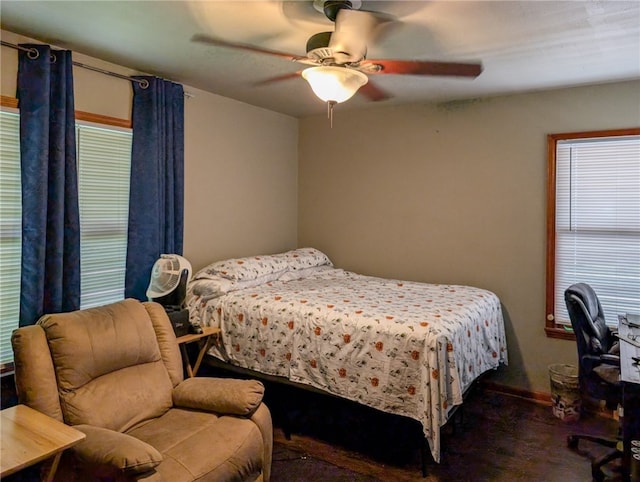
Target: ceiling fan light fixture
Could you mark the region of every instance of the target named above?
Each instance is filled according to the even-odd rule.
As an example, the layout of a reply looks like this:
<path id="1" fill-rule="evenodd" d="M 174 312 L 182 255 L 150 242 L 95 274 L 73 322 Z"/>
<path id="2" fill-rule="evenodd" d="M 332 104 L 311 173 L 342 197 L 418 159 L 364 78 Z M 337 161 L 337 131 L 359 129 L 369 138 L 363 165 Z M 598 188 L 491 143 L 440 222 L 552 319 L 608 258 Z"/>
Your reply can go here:
<path id="1" fill-rule="evenodd" d="M 332 66 L 319 66 L 305 69 L 302 73 L 302 77 L 308 82 L 316 95 L 325 102 L 341 103 L 349 99 L 364 85 L 368 82 L 368 77 L 363 73 L 349 68 Z"/>

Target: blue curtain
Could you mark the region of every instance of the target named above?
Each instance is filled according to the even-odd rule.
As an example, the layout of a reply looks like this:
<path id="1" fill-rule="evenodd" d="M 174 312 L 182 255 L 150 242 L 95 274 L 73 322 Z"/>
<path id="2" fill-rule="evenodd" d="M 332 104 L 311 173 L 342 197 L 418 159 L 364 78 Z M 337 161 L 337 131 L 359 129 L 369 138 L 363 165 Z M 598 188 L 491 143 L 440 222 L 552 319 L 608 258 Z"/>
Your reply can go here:
<path id="1" fill-rule="evenodd" d="M 184 199 L 184 91 L 182 85 L 156 78 L 135 76 L 132 118 L 133 133 L 127 255 L 125 285 L 125 296 L 143 300 L 147 300 L 146 293 L 153 264 L 162 253 L 182 254 L 183 247 Z"/>
<path id="2" fill-rule="evenodd" d="M 72 62 L 71 51 L 55 51 L 46 45 L 21 45 L 38 53 L 19 51 L 17 94 L 19 100 L 22 195 L 22 250 L 20 312 L 20 326 L 34 324 L 42 314 L 70 311 L 80 308 L 80 230 L 77 179 Z"/>

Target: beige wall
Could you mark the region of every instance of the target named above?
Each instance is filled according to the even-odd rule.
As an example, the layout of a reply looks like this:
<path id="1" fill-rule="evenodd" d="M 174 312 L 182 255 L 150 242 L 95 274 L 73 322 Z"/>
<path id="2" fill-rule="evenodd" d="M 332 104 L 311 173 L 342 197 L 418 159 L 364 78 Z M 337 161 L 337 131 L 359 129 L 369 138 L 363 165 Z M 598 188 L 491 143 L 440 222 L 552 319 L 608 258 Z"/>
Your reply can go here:
<path id="1" fill-rule="evenodd" d="M 184 253 L 196 270 L 211 261 L 230 256 L 276 252 L 297 247 L 297 150 L 298 120 L 290 117 L 185 86 L 185 90 L 194 96 L 185 100 L 185 218 Z M 77 110 L 130 120 L 132 92 L 130 82 L 74 66 L 75 106 Z M 0 94 L 13 97 L 16 93 L 17 50 L 2 46 L 1 55 Z M 73 52 L 74 61 L 130 76 L 134 71 Z M 2 30 L 2 39 L 15 44 L 34 41 Z"/>
<path id="2" fill-rule="evenodd" d="M 640 81 L 435 105 L 416 105 L 349 112 L 336 109 L 333 129 L 329 128 L 326 116 L 309 117 L 300 122 L 299 149 L 299 245 L 312 245 L 326 252 L 337 266 L 367 274 L 439 283 L 469 284 L 492 290 L 501 298 L 506 318 L 510 363 L 493 377 L 497 382 L 528 390 L 549 393 L 548 364 L 559 362 L 577 363 L 574 342 L 545 338 L 545 282 L 546 134 L 640 126 Z"/>
<path id="3" fill-rule="evenodd" d="M 187 100 L 185 107 L 186 124 L 185 137 L 185 253 L 196 269 L 214 260 L 231 257 L 280 252 L 297 247 L 297 149 L 298 123 L 296 119 L 235 101 L 191 89 L 197 96 Z"/>

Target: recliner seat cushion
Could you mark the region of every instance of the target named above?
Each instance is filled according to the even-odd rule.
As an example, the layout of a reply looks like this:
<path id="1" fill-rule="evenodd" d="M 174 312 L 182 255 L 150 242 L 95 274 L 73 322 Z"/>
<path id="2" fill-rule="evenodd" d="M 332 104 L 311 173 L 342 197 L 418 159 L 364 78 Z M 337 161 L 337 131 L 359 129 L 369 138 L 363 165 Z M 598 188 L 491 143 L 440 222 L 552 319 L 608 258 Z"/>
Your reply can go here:
<path id="1" fill-rule="evenodd" d="M 155 332 L 146 309 L 136 300 L 125 300 L 120 303 L 70 313 L 45 315 L 38 322 L 44 329 L 57 375 L 60 399 L 65 421 L 70 425 L 89 424 L 122 432 L 143 421 L 160 416 L 172 406 L 172 384 L 161 356 Z"/>
<path id="2" fill-rule="evenodd" d="M 126 433 L 155 447 L 163 455 L 163 462 L 156 469 L 163 480 L 172 481 L 187 480 L 210 481 L 240 481 L 253 480 L 258 477 L 262 469 L 262 437 L 258 427 L 252 420 L 230 416 L 219 416 L 212 413 L 173 408 L 160 417 L 145 423 Z"/>

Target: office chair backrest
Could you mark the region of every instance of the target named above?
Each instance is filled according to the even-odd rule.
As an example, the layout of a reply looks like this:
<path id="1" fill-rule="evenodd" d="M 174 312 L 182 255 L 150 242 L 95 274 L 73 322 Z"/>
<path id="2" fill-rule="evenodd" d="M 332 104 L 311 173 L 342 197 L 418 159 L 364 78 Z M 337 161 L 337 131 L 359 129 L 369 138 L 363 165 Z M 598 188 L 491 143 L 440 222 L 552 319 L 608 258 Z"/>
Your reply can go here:
<path id="1" fill-rule="evenodd" d="M 581 391 L 592 398 L 605 401 L 608 408 L 614 409 L 620 401 L 621 395 L 621 389 L 619 379 L 619 359 L 616 352 L 617 343 L 612 333 L 606 325 L 603 310 L 596 294 L 592 288 L 586 283 L 579 283 L 571 286 L 565 290 L 565 300 L 575 334 L 577 343 L 579 364 L 579 382 Z"/>
<path id="2" fill-rule="evenodd" d="M 580 359 L 587 354 L 600 355 L 608 352 L 612 346 L 613 338 L 609 329 L 606 325 L 604 314 L 601 304 L 594 290 L 587 283 L 576 283 L 565 290 L 565 301 L 578 344 L 578 350 Z"/>

